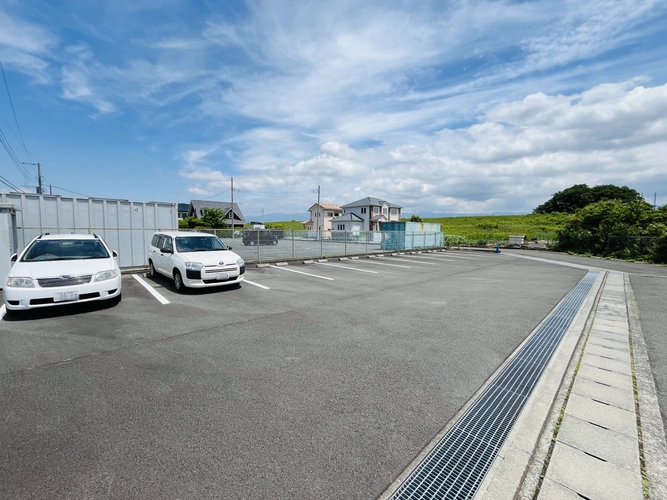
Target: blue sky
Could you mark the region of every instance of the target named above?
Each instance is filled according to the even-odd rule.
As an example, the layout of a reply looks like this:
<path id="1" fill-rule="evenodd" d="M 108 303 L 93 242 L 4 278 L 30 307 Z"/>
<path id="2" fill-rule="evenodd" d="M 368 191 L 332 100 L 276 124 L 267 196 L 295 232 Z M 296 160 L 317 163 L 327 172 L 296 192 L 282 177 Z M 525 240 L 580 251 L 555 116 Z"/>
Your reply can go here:
<path id="1" fill-rule="evenodd" d="M 20 162 L 40 162 L 45 185 L 58 194 L 150 201 L 230 200 L 230 178 L 234 177 L 235 197 L 245 214 L 305 212 L 317 199 L 313 192 L 320 184 L 323 202 L 343 204 L 373 195 L 404 207 L 404 212 L 527 213 L 554 193 L 577 183 L 626 185 L 639 191 L 651 202 L 656 191 L 659 205 L 667 203 L 667 3 L 660 1 L 351 1 L 307 2 L 274 0 L 245 2 L 114 0 L 30 1 L 0 0 L 0 56 L 20 129 L 19 133 L 4 82 L 0 80 L 0 128 Z M 0 176 L 19 188 L 34 191 L 36 167 L 24 164 L 20 170 L 0 147 Z"/>

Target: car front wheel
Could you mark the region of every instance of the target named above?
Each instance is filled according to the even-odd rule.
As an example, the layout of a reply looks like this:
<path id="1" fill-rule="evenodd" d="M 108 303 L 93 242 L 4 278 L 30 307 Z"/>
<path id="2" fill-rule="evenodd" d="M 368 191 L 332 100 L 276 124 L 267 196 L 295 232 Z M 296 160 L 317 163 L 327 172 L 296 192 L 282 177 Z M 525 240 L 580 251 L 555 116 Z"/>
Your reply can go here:
<path id="1" fill-rule="evenodd" d="M 174 285 L 177 291 L 181 293 L 184 292 L 186 287 L 183 283 L 181 274 L 178 270 L 174 270 Z"/>
<path id="2" fill-rule="evenodd" d="M 272 241 L 272 245 L 277 245 L 278 243 L 277 239 Z"/>

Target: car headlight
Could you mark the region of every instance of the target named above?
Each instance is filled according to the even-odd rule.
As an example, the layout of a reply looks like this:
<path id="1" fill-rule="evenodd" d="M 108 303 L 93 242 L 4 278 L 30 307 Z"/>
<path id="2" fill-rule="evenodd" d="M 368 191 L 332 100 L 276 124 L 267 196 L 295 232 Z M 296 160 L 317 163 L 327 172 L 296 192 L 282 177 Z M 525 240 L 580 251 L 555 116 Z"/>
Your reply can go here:
<path id="1" fill-rule="evenodd" d="M 240 267 L 243 267 L 245 264 L 243 259 L 241 258 L 240 257 L 237 261 L 237 265 Z"/>
<path id="2" fill-rule="evenodd" d="M 116 270 L 104 270 L 106 271 L 101 271 L 96 274 L 95 276 L 95 280 L 96 282 L 109 280 L 117 277 L 118 274 Z"/>
<path id="3" fill-rule="evenodd" d="M 185 262 L 185 268 L 190 270 L 194 270 L 197 271 L 202 269 L 203 265 L 202 263 L 196 262 Z"/>
<path id="4" fill-rule="evenodd" d="M 9 287 L 26 288 L 30 288 L 34 287 L 34 283 L 32 278 L 28 277 L 8 277 L 7 279 L 6 286 Z"/>

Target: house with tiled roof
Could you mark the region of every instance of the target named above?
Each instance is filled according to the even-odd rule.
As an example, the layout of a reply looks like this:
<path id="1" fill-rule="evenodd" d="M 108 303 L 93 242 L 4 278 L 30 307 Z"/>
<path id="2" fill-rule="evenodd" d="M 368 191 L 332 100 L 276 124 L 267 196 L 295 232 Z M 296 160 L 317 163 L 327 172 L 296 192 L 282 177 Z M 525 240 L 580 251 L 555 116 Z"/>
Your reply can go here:
<path id="1" fill-rule="evenodd" d="M 367 197 L 342 206 L 342 215 L 331 220 L 332 229 L 335 231 L 339 230 L 356 232 L 361 231 L 380 231 L 381 222 L 400 221 L 401 215 L 401 207 L 397 205 L 381 199 L 373 197 Z"/>
<path id="2" fill-rule="evenodd" d="M 310 231 L 331 231 L 332 229 L 331 220 L 342 214 L 342 208 L 340 205 L 323 203 L 317 204 L 317 203 L 309 208 L 310 215 L 310 219 L 301 223 L 304 225 L 304 229 Z"/>
<path id="3" fill-rule="evenodd" d="M 234 203 L 232 208 L 231 202 L 222 202 L 206 200 L 191 200 L 188 212 L 188 217 L 196 217 L 201 219 L 204 214 L 204 209 L 221 209 L 224 215 L 224 222 L 226 227 L 241 227 L 245 225 L 246 221 L 240 209 L 236 203 Z"/>

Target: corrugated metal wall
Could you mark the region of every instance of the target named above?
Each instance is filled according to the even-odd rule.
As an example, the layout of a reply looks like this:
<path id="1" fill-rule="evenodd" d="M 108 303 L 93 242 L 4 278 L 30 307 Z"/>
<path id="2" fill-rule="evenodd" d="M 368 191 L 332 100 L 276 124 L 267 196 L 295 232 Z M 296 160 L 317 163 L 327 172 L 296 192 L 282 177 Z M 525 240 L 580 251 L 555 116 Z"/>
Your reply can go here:
<path id="1" fill-rule="evenodd" d="M 32 239 L 45 232 L 58 233 L 90 233 L 94 232 L 104 238 L 108 245 L 119 253 L 119 264 L 123 267 L 143 266 L 148 244 L 154 230 L 178 229 L 178 216 L 177 203 L 163 202 L 135 202 L 127 200 L 65 197 L 58 195 L 43 195 L 28 193 L 0 193 L 0 203 L 10 203 L 20 207 L 22 211 L 17 211 L 16 222 L 19 235 L 19 251 Z"/>

